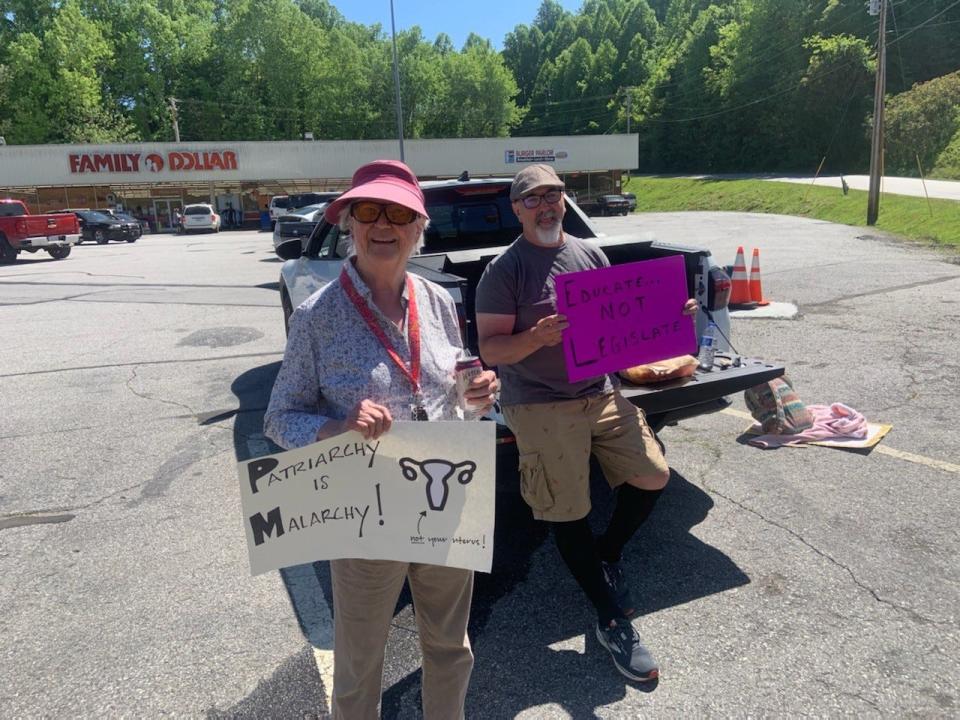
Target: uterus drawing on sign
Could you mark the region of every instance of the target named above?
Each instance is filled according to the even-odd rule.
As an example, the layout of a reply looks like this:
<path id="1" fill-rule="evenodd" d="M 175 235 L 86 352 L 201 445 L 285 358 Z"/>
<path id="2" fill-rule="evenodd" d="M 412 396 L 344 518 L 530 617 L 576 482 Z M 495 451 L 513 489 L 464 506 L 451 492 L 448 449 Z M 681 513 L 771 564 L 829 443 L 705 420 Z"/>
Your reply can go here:
<path id="1" fill-rule="evenodd" d="M 426 495 L 429 508 L 434 511 L 444 511 L 449 497 L 449 482 L 455 474 L 457 482 L 462 485 L 470 484 L 476 470 L 476 463 L 468 460 L 457 463 L 442 459 L 429 459 L 420 461 L 407 457 L 403 457 L 398 461 L 404 478 L 410 481 L 417 481 L 422 474 L 426 479 Z"/>

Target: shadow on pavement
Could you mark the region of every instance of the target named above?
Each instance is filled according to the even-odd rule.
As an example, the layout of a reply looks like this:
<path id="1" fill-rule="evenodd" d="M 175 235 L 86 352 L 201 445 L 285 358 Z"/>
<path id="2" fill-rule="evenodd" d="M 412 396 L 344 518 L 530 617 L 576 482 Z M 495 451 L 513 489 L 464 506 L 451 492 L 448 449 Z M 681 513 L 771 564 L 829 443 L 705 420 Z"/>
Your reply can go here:
<path id="1" fill-rule="evenodd" d="M 572 717 L 597 718 L 596 709 L 625 698 L 627 680 L 618 674 L 594 635 L 595 614 L 567 572 L 551 539 L 548 524 L 535 521 L 520 495 L 515 454 L 498 458 L 495 545 L 492 574 L 477 573 L 469 633 L 476 652 L 476 664 L 467 700 L 467 717 L 496 719 L 514 717 L 527 709 L 547 704 L 561 707 Z M 750 583 L 749 579 L 729 557 L 691 534 L 691 529 L 705 520 L 714 503 L 706 492 L 671 469 L 671 479 L 652 516 L 624 551 L 624 566 L 638 605 L 636 625 L 643 636 L 644 615 Z M 209 717 L 305 717 L 325 706 L 321 684 L 311 657 L 301 662 L 302 653 L 291 659 L 239 705 L 220 715 L 211 710 Z M 249 370 L 236 378 L 231 387 L 239 402 L 234 424 L 234 442 L 237 461 L 251 458 L 250 439 L 258 441 L 262 452 L 276 452 L 280 449 L 262 437 L 263 417 L 280 363 L 276 362 Z M 419 697 L 422 674 L 417 669 L 383 691 L 382 718 L 396 718 L 404 713 L 404 697 Z M 606 527 L 614 500 L 595 463 L 591 478 L 594 509 L 590 520 L 596 534 Z M 312 567 L 331 613 L 333 605 L 328 562 L 317 562 Z M 302 697 L 285 699 L 265 713 L 276 686 L 294 688 L 303 683 Z M 310 608 L 298 608 L 288 586 L 288 594 L 306 639 L 316 634 L 309 626 Z M 585 635 L 585 652 L 551 646 L 573 640 Z M 408 587 L 404 586 L 394 612 L 398 615 L 412 602 Z M 656 682 L 632 687 L 649 692 L 656 689 Z M 506 598 L 509 606 L 497 607 Z"/>
<path id="2" fill-rule="evenodd" d="M 233 436 L 236 458 L 238 462 L 254 456 L 251 450 L 251 440 L 261 440 L 261 444 L 255 444 L 254 447 L 262 447 L 262 441 L 268 443 L 268 448 L 256 454 L 278 453 L 281 449 L 271 442 L 262 437 L 263 429 L 263 417 L 268 404 L 273 385 L 280 368 L 281 362 L 277 361 L 272 363 L 250 369 L 237 377 L 230 386 L 238 401 L 238 406 L 234 416 Z M 224 416 L 216 416 L 205 421 L 210 422 L 222 420 Z"/>
<path id="3" fill-rule="evenodd" d="M 318 718 L 322 715 L 316 709 L 325 707 L 325 701 L 311 647 L 305 647 L 302 651 L 289 658 L 267 679 L 261 681 L 249 695 L 237 704 L 225 710 L 208 709 L 205 716 L 210 720 L 259 720 L 263 718 L 294 718 L 301 719 Z"/>
<path id="4" fill-rule="evenodd" d="M 511 718 L 531 708 L 550 704 L 575 718 L 599 718 L 596 709 L 624 699 L 627 684 L 640 691 L 653 692 L 657 683 L 632 683 L 617 673 L 606 650 L 600 645 L 595 636 L 595 614 L 564 567 L 552 540 L 538 554 L 539 565 L 531 568 L 525 582 L 510 596 L 510 627 L 487 625 L 485 637 L 473 636 L 477 658 L 467 705 L 468 718 Z M 694 536 L 690 530 L 704 520 L 714 505 L 708 494 L 671 469 L 671 480 L 650 519 L 640 530 L 624 551 L 624 566 L 637 606 L 635 625 L 643 638 L 645 615 L 749 583 L 749 579 L 728 556 Z M 614 501 L 596 465 L 592 474 L 593 511 L 591 521 L 595 534 L 605 528 Z M 584 635 L 584 651 L 550 646 L 574 640 Z M 521 526 L 507 540 L 514 541 L 525 530 Z M 478 590 L 474 607 L 487 601 Z M 654 640 L 650 649 L 658 655 Z"/>

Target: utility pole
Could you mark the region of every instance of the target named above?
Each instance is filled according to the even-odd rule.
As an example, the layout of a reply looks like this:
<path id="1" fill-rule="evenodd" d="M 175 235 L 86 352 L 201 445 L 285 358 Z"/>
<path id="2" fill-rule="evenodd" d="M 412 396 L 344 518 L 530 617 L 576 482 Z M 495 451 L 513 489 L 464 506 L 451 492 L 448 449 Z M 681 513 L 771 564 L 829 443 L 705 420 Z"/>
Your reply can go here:
<path id="1" fill-rule="evenodd" d="M 175 142 L 180 142 L 180 137 L 177 112 L 176 98 L 170 96 L 169 100 L 171 112 Z"/>
<path id="2" fill-rule="evenodd" d="M 879 212 L 880 186 L 883 164 L 883 140 L 885 79 L 886 69 L 886 35 L 885 31 L 888 0 L 879 0 L 878 50 L 871 149 L 867 217 L 867 225 L 871 226 L 876 224 Z M 871 14 L 875 14 L 877 0 L 871 0 L 870 7 Z"/>
<path id="3" fill-rule="evenodd" d="M 395 29 L 393 0 L 390 0 L 391 28 L 392 33 L 393 55 L 393 66 L 395 87 L 397 126 L 398 132 L 400 160 L 404 163 L 403 127 L 399 72 Z"/>
<path id="4" fill-rule="evenodd" d="M 632 109 L 631 111 L 632 97 L 632 87 L 626 87 L 626 134 L 630 134 L 631 119 Z M 628 167 L 626 172 L 628 183 L 630 178 L 630 170 Z"/>
<path id="5" fill-rule="evenodd" d="M 632 97 L 632 87 L 626 87 L 626 133 L 630 134 L 631 119 L 632 109 L 631 111 Z"/>

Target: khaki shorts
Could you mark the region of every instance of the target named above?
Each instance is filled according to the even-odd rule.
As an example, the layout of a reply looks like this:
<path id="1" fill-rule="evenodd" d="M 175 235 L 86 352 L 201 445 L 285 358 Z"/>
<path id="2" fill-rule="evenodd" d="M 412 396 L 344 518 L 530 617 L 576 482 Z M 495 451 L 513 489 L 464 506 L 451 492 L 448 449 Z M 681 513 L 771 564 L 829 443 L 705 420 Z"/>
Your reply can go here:
<path id="1" fill-rule="evenodd" d="M 569 401 L 503 406 L 503 413 L 517 440 L 522 495 L 537 519 L 551 521 L 572 521 L 585 517 L 591 510 L 589 472 L 589 460 L 591 452 L 597 457 L 609 485 L 614 488 L 635 478 L 669 472 L 668 466 L 652 431 L 646 422 L 642 411 L 628 401 L 618 391 Z"/>

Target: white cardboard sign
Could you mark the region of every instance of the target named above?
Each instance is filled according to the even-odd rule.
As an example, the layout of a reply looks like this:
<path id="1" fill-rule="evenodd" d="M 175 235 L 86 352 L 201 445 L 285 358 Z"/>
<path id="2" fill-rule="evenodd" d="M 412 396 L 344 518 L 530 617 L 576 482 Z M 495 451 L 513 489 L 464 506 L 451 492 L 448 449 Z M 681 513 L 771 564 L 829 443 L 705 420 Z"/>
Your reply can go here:
<path id="1" fill-rule="evenodd" d="M 301 448 L 238 463 L 244 525 L 253 575 L 311 561 L 344 558 L 384 559 L 435 564 L 490 572 L 492 561 L 495 503 L 495 422 L 394 422 L 390 430 L 377 440 L 365 441 L 360 433 L 350 432 Z"/>

